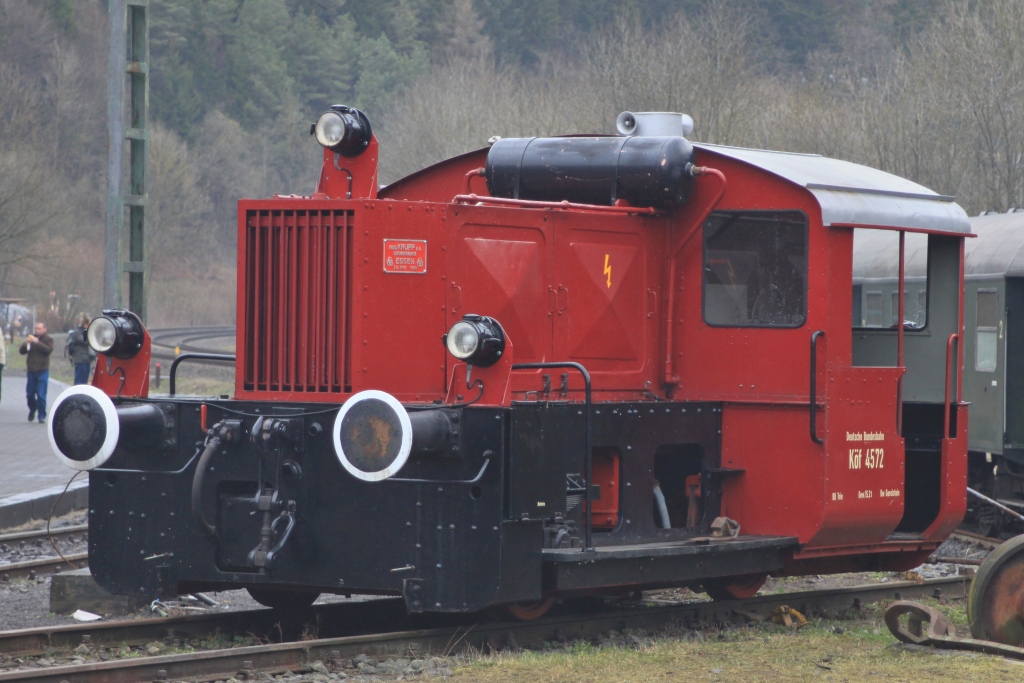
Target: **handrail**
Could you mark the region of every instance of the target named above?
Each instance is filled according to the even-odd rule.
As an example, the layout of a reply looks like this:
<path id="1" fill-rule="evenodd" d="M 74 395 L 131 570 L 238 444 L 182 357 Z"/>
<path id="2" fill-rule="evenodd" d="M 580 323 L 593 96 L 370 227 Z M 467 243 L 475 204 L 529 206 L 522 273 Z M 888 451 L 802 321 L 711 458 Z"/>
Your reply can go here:
<path id="1" fill-rule="evenodd" d="M 484 461 L 481 468 L 475 477 L 471 479 L 461 480 L 439 480 L 427 479 L 390 477 L 383 480 L 383 482 L 417 483 L 424 484 L 475 484 L 480 482 L 490 463 L 490 451 L 485 451 L 484 456 Z"/>
<path id="2" fill-rule="evenodd" d="M 191 352 L 178 355 L 173 361 L 170 367 L 169 374 L 169 396 L 175 396 L 175 382 L 177 366 L 182 362 L 186 360 L 208 360 L 220 362 L 235 362 L 237 356 L 230 354 L 196 353 Z"/>
<path id="3" fill-rule="evenodd" d="M 945 388 L 943 405 L 944 407 L 944 423 L 943 438 L 953 438 L 950 434 L 950 422 L 951 402 L 950 393 L 951 389 L 952 363 L 952 345 L 955 338 L 959 343 L 959 335 L 955 333 L 949 335 L 947 340 L 946 359 Z"/>
<path id="4" fill-rule="evenodd" d="M 810 349 L 811 356 L 810 365 L 810 436 L 813 442 L 817 444 L 823 444 L 825 440 L 818 438 L 816 427 L 817 397 L 816 383 L 817 373 L 817 341 L 819 337 L 825 336 L 825 331 L 821 330 L 817 330 L 811 334 Z"/>
<path id="5" fill-rule="evenodd" d="M 724 197 L 727 187 L 727 180 L 724 174 L 716 169 L 705 167 L 698 167 L 702 170 L 697 175 L 710 175 L 719 179 L 719 186 L 713 198 L 701 209 L 701 213 L 694 219 L 689 230 L 673 248 L 670 256 L 667 289 L 665 338 L 664 383 L 671 386 L 678 384 L 680 378 L 676 376 L 674 369 L 673 350 L 675 295 L 677 289 L 676 280 L 676 264 L 679 254 L 701 227 L 707 217 Z"/>
<path id="6" fill-rule="evenodd" d="M 904 369 L 904 373 L 897 379 L 896 412 L 896 432 L 898 436 L 903 436 L 903 419 L 902 415 L 903 399 L 902 387 L 905 374 L 905 358 L 904 354 L 905 344 L 905 231 L 900 230 L 899 235 L 899 254 L 898 278 L 897 345 L 897 366 Z"/>
<path id="7" fill-rule="evenodd" d="M 587 512 L 585 516 L 585 540 L 582 552 L 593 551 L 592 540 L 592 518 L 593 514 L 592 501 L 592 450 L 591 417 L 592 407 L 591 378 L 589 373 L 583 365 L 575 362 L 541 362 L 537 363 L 512 364 L 512 370 L 527 369 L 563 368 L 574 369 L 580 372 L 585 382 L 585 444 L 586 482 L 585 499 Z"/>
<path id="8" fill-rule="evenodd" d="M 470 194 L 472 191 L 471 186 L 471 182 L 474 177 L 486 177 L 486 167 L 479 167 L 467 172 L 466 177 L 466 194 Z"/>
<path id="9" fill-rule="evenodd" d="M 624 214 L 655 215 L 660 215 L 666 212 L 654 207 L 614 206 L 577 203 L 566 201 L 545 201 L 483 196 L 475 194 L 460 194 L 453 198 L 452 203 L 471 205 L 478 204 L 505 205 L 526 208 L 538 208 L 568 210 L 582 210 L 600 212 Z"/>

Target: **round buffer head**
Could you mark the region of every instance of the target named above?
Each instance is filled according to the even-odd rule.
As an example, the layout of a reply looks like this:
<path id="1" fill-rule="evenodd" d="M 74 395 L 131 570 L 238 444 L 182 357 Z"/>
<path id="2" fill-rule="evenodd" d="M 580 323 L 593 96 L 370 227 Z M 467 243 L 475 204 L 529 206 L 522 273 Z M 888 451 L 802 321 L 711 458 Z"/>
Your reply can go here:
<path id="1" fill-rule="evenodd" d="M 91 470 L 104 464 L 113 453 L 118 441 L 120 425 L 115 407 L 109 396 L 96 387 L 88 385 L 76 385 L 63 392 L 53 404 L 48 425 L 49 442 L 56 456 L 68 467 L 82 471 Z"/>
<path id="2" fill-rule="evenodd" d="M 1020 591 L 1024 583 L 1024 536 L 1017 536 L 1003 543 L 983 561 L 972 580 L 968 596 L 967 613 L 972 636 L 976 639 L 992 641 L 1017 647 L 1024 647 L 1024 592 Z"/>
<path id="3" fill-rule="evenodd" d="M 335 452 L 344 468 L 355 477 L 365 481 L 380 481 L 396 474 L 406 463 L 412 447 L 412 426 L 407 411 L 392 395 L 377 390 L 367 390 L 354 395 L 343 405 L 335 421 L 333 433 Z"/>

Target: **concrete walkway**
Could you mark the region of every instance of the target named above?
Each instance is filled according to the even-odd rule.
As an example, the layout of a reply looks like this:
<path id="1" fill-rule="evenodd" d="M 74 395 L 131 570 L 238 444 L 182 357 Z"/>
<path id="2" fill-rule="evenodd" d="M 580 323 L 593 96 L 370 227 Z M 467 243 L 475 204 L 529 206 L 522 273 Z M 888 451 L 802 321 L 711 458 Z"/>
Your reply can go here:
<path id="1" fill-rule="evenodd" d="M 9 376 L 5 371 L 2 378 L 2 394 L 0 398 L 0 498 L 34 492 L 56 486 L 63 487 L 75 472 L 61 463 L 52 453 L 47 434 L 47 425 L 27 421 L 28 412 L 25 395 L 26 377 Z M 49 384 L 47 401 L 48 409 L 68 386 L 51 379 Z"/>

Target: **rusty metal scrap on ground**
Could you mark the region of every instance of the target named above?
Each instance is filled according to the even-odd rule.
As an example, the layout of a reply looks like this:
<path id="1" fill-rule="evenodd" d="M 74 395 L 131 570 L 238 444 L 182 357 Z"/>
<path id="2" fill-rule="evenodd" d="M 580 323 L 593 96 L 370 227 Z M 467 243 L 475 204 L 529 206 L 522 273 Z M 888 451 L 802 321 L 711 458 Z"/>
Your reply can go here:
<path id="1" fill-rule="evenodd" d="M 913 601 L 896 601 L 887 609 L 885 616 L 886 624 L 892 634 L 903 643 L 941 648 L 992 654 L 1024 661 L 1024 648 L 990 641 L 956 637 L 954 627 L 948 618 L 940 611 Z M 901 621 L 903 616 L 907 617 L 905 626 Z"/>

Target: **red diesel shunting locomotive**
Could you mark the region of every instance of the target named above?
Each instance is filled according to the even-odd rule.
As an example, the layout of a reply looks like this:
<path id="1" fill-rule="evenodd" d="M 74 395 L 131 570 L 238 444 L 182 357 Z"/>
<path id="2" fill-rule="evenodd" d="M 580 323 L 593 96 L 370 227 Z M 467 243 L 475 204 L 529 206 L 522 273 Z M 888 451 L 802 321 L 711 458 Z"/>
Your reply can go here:
<path id="1" fill-rule="evenodd" d="M 471 611 L 502 604 L 521 617 L 537 616 L 558 596 L 676 585 L 698 586 L 717 597 L 752 595 L 768 575 L 907 569 L 923 561 L 959 522 L 965 510 L 967 412 L 959 396 L 963 243 L 970 223 L 952 199 L 890 174 L 820 156 L 690 144 L 685 115 L 623 113 L 616 136 L 507 139 L 425 169 L 381 189 L 377 184 L 377 141 L 363 112 L 336 105 L 311 130 L 325 151 L 315 194 L 239 201 L 237 384 L 233 399 L 148 395 L 149 337 L 133 313 L 111 310 L 89 328 L 89 341 L 102 355 L 91 388 L 71 389 L 56 404 L 49 428 L 57 457 L 90 475 L 90 565 L 98 582 L 112 592 L 156 595 L 244 586 L 267 605 L 308 602 L 321 592 L 402 595 L 410 611 Z M 929 242 L 928 334 L 904 338 L 904 329 L 851 330 L 853 228 L 927 233 Z"/>

